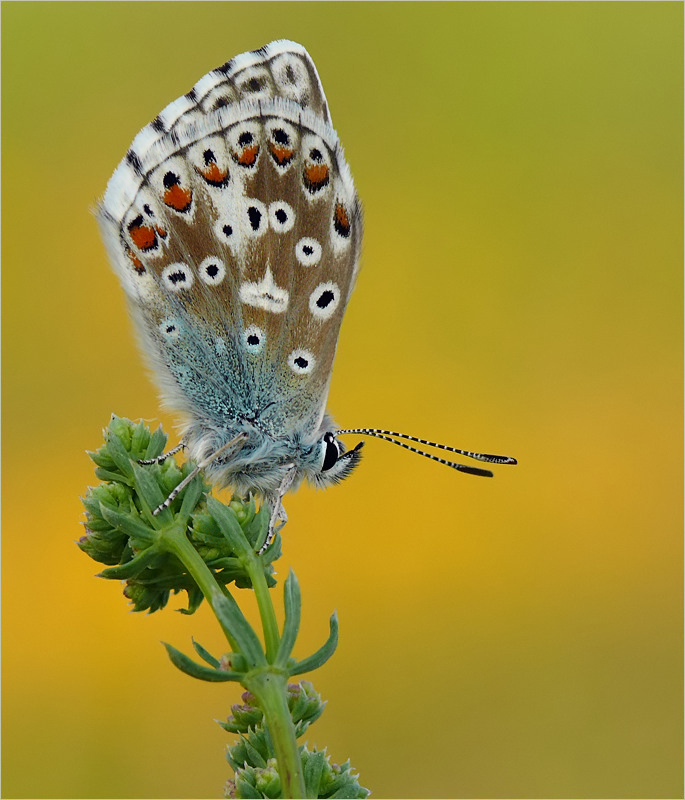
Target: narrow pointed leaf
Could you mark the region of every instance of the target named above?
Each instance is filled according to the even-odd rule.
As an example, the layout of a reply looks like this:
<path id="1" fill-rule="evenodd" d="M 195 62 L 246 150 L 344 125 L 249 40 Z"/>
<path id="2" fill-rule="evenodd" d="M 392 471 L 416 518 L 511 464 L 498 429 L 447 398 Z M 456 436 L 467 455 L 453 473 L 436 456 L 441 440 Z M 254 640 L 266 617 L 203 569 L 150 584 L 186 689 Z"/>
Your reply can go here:
<path id="1" fill-rule="evenodd" d="M 198 655 L 206 662 L 216 669 L 219 667 L 220 661 L 209 653 L 208 651 L 193 638 L 192 641 L 193 646 Z"/>
<path id="2" fill-rule="evenodd" d="M 204 488 L 201 476 L 198 474 L 183 491 L 183 498 L 180 515 L 185 517 L 189 517 L 201 498 Z"/>
<path id="3" fill-rule="evenodd" d="M 153 471 L 135 463 L 132 464 L 137 488 L 139 493 L 153 512 L 167 498 L 154 476 Z M 171 510 L 165 509 L 155 518 L 161 521 L 169 522 L 171 518 Z"/>
<path id="4" fill-rule="evenodd" d="M 144 456 L 145 460 L 149 460 L 154 458 L 158 458 L 163 452 L 168 439 L 167 435 L 164 433 L 160 425 L 152 434 Z"/>
<path id="5" fill-rule="evenodd" d="M 245 556 L 249 554 L 251 549 L 248 541 L 240 525 L 237 520 L 233 511 L 212 497 L 208 497 L 207 502 L 207 508 L 234 551 L 239 556 Z"/>
<path id="6" fill-rule="evenodd" d="M 131 487 L 132 483 L 132 480 L 120 474 L 98 466 L 95 470 L 95 476 L 100 480 L 104 482 L 116 482 L 125 484 Z"/>
<path id="7" fill-rule="evenodd" d="M 221 594 L 212 598 L 212 606 L 222 626 L 231 633 L 243 654 L 247 659 L 250 666 L 262 666 L 266 664 L 266 658 L 259 638 L 238 606 L 234 598 L 229 594 Z"/>
<path id="8" fill-rule="evenodd" d="M 113 509 L 101 502 L 100 505 L 100 514 L 111 526 L 134 538 L 139 541 L 151 543 L 156 540 L 156 532 L 130 513 L 122 513 Z"/>
<path id="9" fill-rule="evenodd" d="M 193 615 L 200 606 L 204 598 L 204 596 L 200 588 L 195 583 L 189 588 L 187 589 L 188 599 L 188 608 L 186 609 L 182 608 L 177 610 L 182 614 L 187 615 Z"/>
<path id="10" fill-rule="evenodd" d="M 131 459 L 120 438 L 110 430 L 106 439 L 108 454 L 110 455 L 116 466 L 127 478 L 133 478 L 133 472 Z"/>
<path id="11" fill-rule="evenodd" d="M 236 775 L 235 782 L 236 784 L 237 796 L 246 800 L 261 800 L 263 797 L 262 793 L 253 786 L 244 778 L 240 775 Z"/>
<path id="12" fill-rule="evenodd" d="M 325 644 L 312 655 L 295 664 L 289 668 L 289 674 L 292 676 L 304 673 L 318 668 L 324 664 L 333 654 L 337 646 L 338 638 L 338 625 L 337 614 L 335 611 L 330 619 L 330 634 Z"/>
<path id="13" fill-rule="evenodd" d="M 153 545 L 140 553 L 131 560 L 121 565 L 108 568 L 99 573 L 99 576 L 103 578 L 123 580 L 135 577 L 139 574 L 157 558 L 159 554 Z"/>
<path id="14" fill-rule="evenodd" d="M 321 752 L 310 753 L 304 764 L 304 775 L 307 797 L 312 798 L 318 798 L 321 778 L 326 761 L 325 753 Z"/>
<path id="15" fill-rule="evenodd" d="M 192 677 L 209 682 L 219 682 L 240 681 L 243 677 L 241 673 L 225 671 L 203 666 L 195 662 L 186 655 L 172 646 L 163 642 L 171 661 L 179 670 Z"/>
<path id="16" fill-rule="evenodd" d="M 146 440 L 148 440 L 150 435 L 149 430 L 141 419 L 132 429 L 131 446 L 130 451 L 134 454 L 139 454 L 145 444 Z"/>
<path id="17" fill-rule="evenodd" d="M 285 619 L 281 638 L 275 662 L 280 665 L 285 666 L 294 646 L 299 629 L 301 610 L 301 595 L 298 580 L 291 568 L 284 585 L 284 603 Z"/>

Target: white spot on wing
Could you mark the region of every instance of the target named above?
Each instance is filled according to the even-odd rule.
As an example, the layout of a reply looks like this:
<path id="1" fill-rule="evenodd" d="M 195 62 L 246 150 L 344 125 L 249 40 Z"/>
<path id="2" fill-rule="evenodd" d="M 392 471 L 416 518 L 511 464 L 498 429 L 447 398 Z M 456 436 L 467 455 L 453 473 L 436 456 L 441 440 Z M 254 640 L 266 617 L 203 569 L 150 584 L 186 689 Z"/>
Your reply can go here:
<path id="1" fill-rule="evenodd" d="M 283 201 L 278 201 L 270 204 L 268 210 L 269 222 L 273 230 L 280 233 L 286 232 L 292 229 L 295 221 L 295 214 L 291 206 L 287 203 Z"/>
<path id="2" fill-rule="evenodd" d="M 246 328 L 242 333 L 243 343 L 247 351 L 253 354 L 259 353 L 263 348 L 265 341 L 265 332 L 257 326 L 253 324 Z"/>
<path id="3" fill-rule="evenodd" d="M 296 256 L 298 261 L 302 266 L 311 267 L 319 263 L 322 253 L 322 249 L 320 244 L 316 239 L 309 237 L 304 237 L 297 242 L 296 249 Z"/>
<path id="4" fill-rule="evenodd" d="M 177 292 L 184 289 L 189 289 L 193 283 L 193 276 L 189 266 L 183 263 L 174 263 L 166 266 L 162 273 L 162 281 L 165 286 L 172 291 Z"/>
<path id="5" fill-rule="evenodd" d="M 289 295 L 287 291 L 277 286 L 271 273 L 269 265 L 267 266 L 265 274 L 260 282 L 245 282 L 240 286 L 239 293 L 240 300 L 245 304 L 278 314 L 283 312 L 288 308 Z"/>
<path id="6" fill-rule="evenodd" d="M 309 300 L 309 307 L 310 311 L 314 317 L 322 321 L 330 318 L 337 308 L 340 300 L 340 291 L 336 283 L 330 282 L 326 282 L 318 285 L 311 294 Z"/>
<path id="7" fill-rule="evenodd" d="M 180 328 L 177 320 L 173 318 L 166 318 L 160 323 L 158 327 L 164 338 L 168 341 L 175 341 L 180 335 Z"/>
<path id="8" fill-rule="evenodd" d="M 213 286 L 220 284 L 223 280 L 226 272 L 224 263 L 219 259 L 213 256 L 204 259 L 199 266 L 199 274 L 202 281 L 208 285 Z"/>
<path id="9" fill-rule="evenodd" d="M 299 375 L 309 374 L 313 369 L 315 364 L 315 359 L 311 352 L 303 349 L 295 349 L 288 357 L 288 364 L 293 371 Z"/>

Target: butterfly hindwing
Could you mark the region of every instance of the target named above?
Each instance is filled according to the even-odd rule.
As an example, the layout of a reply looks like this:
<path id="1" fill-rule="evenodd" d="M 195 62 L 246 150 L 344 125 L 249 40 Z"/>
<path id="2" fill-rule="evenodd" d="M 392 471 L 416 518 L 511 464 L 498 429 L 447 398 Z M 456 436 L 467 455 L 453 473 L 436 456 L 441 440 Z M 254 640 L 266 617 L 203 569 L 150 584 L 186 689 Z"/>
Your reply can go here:
<path id="1" fill-rule="evenodd" d="M 168 404 L 219 426 L 237 418 L 256 419 L 276 437 L 294 432 L 313 437 L 322 419 L 341 321 L 358 267 L 362 222 L 356 192 L 335 131 L 331 126 L 327 103 L 313 63 L 301 45 L 277 42 L 238 57 L 202 78 L 190 92 L 169 105 L 138 136 L 111 181 L 98 215 L 110 256 L 121 278 L 145 349 Z"/>

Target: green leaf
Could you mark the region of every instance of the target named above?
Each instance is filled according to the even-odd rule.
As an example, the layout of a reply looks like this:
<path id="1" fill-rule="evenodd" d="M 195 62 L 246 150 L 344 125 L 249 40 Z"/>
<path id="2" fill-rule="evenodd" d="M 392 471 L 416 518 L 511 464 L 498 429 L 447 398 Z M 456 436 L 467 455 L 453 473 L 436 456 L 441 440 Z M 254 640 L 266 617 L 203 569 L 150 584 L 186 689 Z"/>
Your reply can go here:
<path id="1" fill-rule="evenodd" d="M 107 432 L 106 438 L 107 450 L 116 466 L 124 476 L 130 479 L 134 477 L 130 455 L 119 436 L 110 427 Z"/>
<path id="2" fill-rule="evenodd" d="M 152 434 L 144 455 L 144 460 L 156 459 L 163 453 L 168 439 L 167 435 L 165 434 L 160 425 Z"/>
<path id="3" fill-rule="evenodd" d="M 202 603 L 204 596 L 200 588 L 193 581 L 193 585 L 186 589 L 188 596 L 188 609 L 178 609 L 179 612 L 185 615 L 191 615 L 195 613 Z"/>
<path id="4" fill-rule="evenodd" d="M 243 530 L 238 522 L 234 511 L 221 503 L 212 497 L 207 497 L 207 506 L 208 510 L 218 525 L 222 533 L 231 546 L 234 552 L 239 556 L 243 557 L 251 555 L 251 548 Z"/>
<path id="5" fill-rule="evenodd" d="M 225 671 L 203 666 L 195 662 L 183 653 L 167 643 L 163 642 L 172 663 L 180 670 L 186 674 L 197 679 L 212 682 L 227 682 L 231 681 L 240 682 L 243 676 L 242 673 Z"/>
<path id="6" fill-rule="evenodd" d="M 136 456 L 140 453 L 145 452 L 150 438 L 150 431 L 141 419 L 138 423 L 133 426 L 132 431 L 130 453 Z"/>
<path id="7" fill-rule="evenodd" d="M 254 550 L 258 550 L 262 545 L 266 539 L 270 518 L 270 509 L 265 503 L 245 527 L 245 534 Z M 251 504 L 254 505 L 254 499 L 251 497 Z M 273 542 L 269 549 L 270 551 L 273 546 Z M 274 542 L 279 537 L 275 536 Z M 268 560 L 276 560 L 273 557 Z"/>
<path id="8" fill-rule="evenodd" d="M 109 482 L 123 483 L 129 486 L 132 486 L 132 481 L 118 472 L 113 472 L 98 466 L 95 470 L 95 474 L 98 479 L 102 481 Z"/>
<path id="9" fill-rule="evenodd" d="M 215 669 L 219 667 L 220 661 L 209 653 L 208 651 L 193 638 L 192 641 L 193 646 L 198 655 L 207 663 Z"/>
<path id="10" fill-rule="evenodd" d="M 240 650 L 247 660 L 251 667 L 262 666 L 267 663 L 264 651 L 259 638 L 231 595 L 227 593 L 215 596 L 212 600 L 212 606 L 222 626 L 232 635 Z"/>
<path id="11" fill-rule="evenodd" d="M 245 800 L 260 800 L 264 797 L 261 792 L 257 790 L 254 786 L 241 776 L 236 775 L 235 781 L 236 785 L 236 796 Z"/>
<path id="12" fill-rule="evenodd" d="M 108 568 L 99 573 L 99 577 L 109 579 L 124 580 L 138 576 L 142 571 L 153 563 L 158 558 L 159 554 L 154 545 L 135 556 L 134 558 L 122 565 Z"/>
<path id="13" fill-rule="evenodd" d="M 136 463 L 132 463 L 136 485 L 139 494 L 146 503 L 152 512 L 165 501 L 166 497 L 154 476 L 152 470 Z M 171 521 L 172 515 L 170 510 L 166 508 L 155 518 L 161 522 L 167 523 Z"/>
<path id="14" fill-rule="evenodd" d="M 183 498 L 179 516 L 189 518 L 200 500 L 205 489 L 204 483 L 199 473 L 182 492 Z"/>
<path id="15" fill-rule="evenodd" d="M 333 654 L 337 646 L 338 638 L 338 627 L 337 612 L 334 612 L 330 619 L 330 633 L 328 638 L 324 645 L 312 655 L 294 664 L 288 669 L 289 675 L 293 676 L 317 669 L 325 663 Z"/>
<path id="16" fill-rule="evenodd" d="M 307 795 L 310 798 L 318 798 L 322 774 L 326 765 L 326 757 L 324 752 L 306 753 L 306 758 L 303 758 L 304 764 L 304 777 Z"/>
<path id="17" fill-rule="evenodd" d="M 152 529 L 135 517 L 130 513 L 126 514 L 115 510 L 101 502 L 100 505 L 100 514 L 111 526 L 136 539 L 136 544 L 141 543 L 152 544 L 157 538 L 156 531 Z"/>
<path id="18" fill-rule="evenodd" d="M 291 568 L 284 585 L 284 602 L 285 620 L 276 658 L 275 663 L 282 666 L 286 666 L 296 640 L 299 629 L 301 612 L 301 595 L 298 580 Z"/>

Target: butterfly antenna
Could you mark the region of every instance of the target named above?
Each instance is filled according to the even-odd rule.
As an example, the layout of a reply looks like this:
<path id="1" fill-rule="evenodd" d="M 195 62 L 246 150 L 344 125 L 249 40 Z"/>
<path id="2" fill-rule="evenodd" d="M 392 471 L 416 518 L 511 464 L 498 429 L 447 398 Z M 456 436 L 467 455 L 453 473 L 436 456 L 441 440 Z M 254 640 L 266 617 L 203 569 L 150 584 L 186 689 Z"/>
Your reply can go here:
<path id="1" fill-rule="evenodd" d="M 482 469 L 443 459 L 420 449 L 396 440 L 400 438 L 424 445 L 455 453 L 478 460 L 490 463 L 503 464 L 517 464 L 517 460 L 513 457 L 478 453 L 457 448 L 397 432 L 379 429 L 364 428 L 340 430 L 336 431 L 336 435 L 353 434 L 373 436 L 384 440 L 462 472 L 485 477 L 493 477 L 493 473 L 489 470 Z"/>

